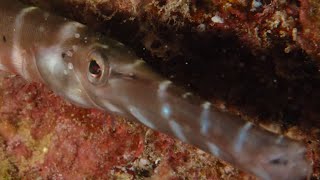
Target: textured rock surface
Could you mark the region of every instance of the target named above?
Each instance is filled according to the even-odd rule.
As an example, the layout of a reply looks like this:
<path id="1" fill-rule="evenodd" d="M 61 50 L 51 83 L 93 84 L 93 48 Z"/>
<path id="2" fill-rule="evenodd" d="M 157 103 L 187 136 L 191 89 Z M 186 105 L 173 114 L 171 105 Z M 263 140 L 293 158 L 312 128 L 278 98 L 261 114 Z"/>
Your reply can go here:
<path id="1" fill-rule="evenodd" d="M 60 0 L 53 2 L 49 2 L 42 0 L 25 0 L 24 1 L 31 2 L 50 9 L 58 10 L 67 15 L 72 16 L 84 22 L 97 26 L 108 26 L 112 29 L 117 29 L 117 33 L 121 34 L 128 37 L 138 31 L 143 32 L 147 31 L 148 37 L 155 36 L 156 40 L 162 41 L 163 40 L 170 41 L 170 38 L 162 36 L 168 31 L 173 31 L 179 35 L 187 35 L 189 32 L 214 33 L 224 36 L 227 34 L 233 34 L 238 38 L 253 51 L 259 50 L 263 51 L 281 47 L 280 51 L 287 53 L 298 49 L 302 49 L 308 53 L 318 56 L 320 52 L 318 48 L 319 41 L 319 2 L 316 0 L 294 0 L 290 1 L 282 0 L 266 0 L 262 1 L 258 0 L 207 0 L 203 1 L 195 0 L 133 0 L 129 1 L 123 0 L 103 0 L 99 1 L 81 0 Z M 157 52 L 159 48 L 148 47 Z M 132 27 L 127 29 L 120 27 Z M 186 37 L 181 37 L 178 39 L 183 39 Z"/>
<path id="2" fill-rule="evenodd" d="M 46 1 L 42 0 L 24 0 L 58 12 L 65 16 L 71 17 L 89 25 L 94 29 L 115 37 L 130 46 L 157 71 L 206 98 L 222 103 L 221 108 L 226 108 L 234 113 L 240 113 L 245 117 L 271 130 L 305 142 L 308 148 L 308 156 L 314 163 L 314 178 L 320 178 L 319 156 L 320 152 L 320 93 L 319 52 L 319 3 L 315 0 L 287 1 L 274 0 L 266 1 L 218 0 L 199 1 L 195 0 L 130 0 L 103 0 L 99 1 L 69 0 Z M 77 108 L 59 99 L 43 86 L 38 84 L 28 84 L 19 78 L 10 76 L 1 80 L 0 142 L 1 176 L 6 177 L 20 177 L 24 175 L 31 177 L 68 177 L 80 172 L 89 177 L 99 176 L 106 170 L 105 176 L 123 178 L 164 177 L 179 179 L 184 177 L 195 178 L 247 178 L 247 175 L 187 145 L 182 144 L 168 137 L 117 117 L 115 118 L 101 112 Z"/>

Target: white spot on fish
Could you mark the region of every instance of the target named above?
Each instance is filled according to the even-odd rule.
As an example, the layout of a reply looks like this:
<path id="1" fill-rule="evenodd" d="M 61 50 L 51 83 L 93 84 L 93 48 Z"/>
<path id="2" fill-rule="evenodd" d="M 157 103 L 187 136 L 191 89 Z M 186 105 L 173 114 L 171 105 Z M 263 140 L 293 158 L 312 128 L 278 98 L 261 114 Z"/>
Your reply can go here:
<path id="1" fill-rule="evenodd" d="M 128 106 L 128 108 L 132 115 L 138 120 L 142 123 L 150 128 L 155 129 L 155 125 L 145 117 L 141 114 L 139 110 L 133 106 Z"/>
<path id="2" fill-rule="evenodd" d="M 218 157 L 220 153 L 220 149 L 214 144 L 210 142 L 207 142 L 207 145 L 210 151 L 213 155 Z"/>
<path id="3" fill-rule="evenodd" d="M 75 53 L 78 49 L 78 46 L 76 45 L 72 45 L 72 49 Z"/>
<path id="4" fill-rule="evenodd" d="M 74 35 L 78 33 L 79 32 L 77 32 L 79 28 L 83 28 L 85 26 L 77 22 L 68 22 L 66 23 L 60 28 L 59 33 L 59 40 L 58 38 L 59 43 L 63 43 L 66 40 L 70 38 L 74 37 Z"/>
<path id="5" fill-rule="evenodd" d="M 158 93 L 161 98 L 165 97 L 164 96 L 165 91 L 166 91 L 170 84 L 172 84 L 172 82 L 168 80 L 166 80 L 162 81 L 159 85 L 158 89 Z"/>
<path id="6" fill-rule="evenodd" d="M 202 110 L 200 119 L 201 133 L 205 135 L 208 133 L 210 123 L 209 118 L 210 109 L 211 103 L 209 102 L 204 102 L 202 105 L 203 110 Z"/>
<path id="7" fill-rule="evenodd" d="M 162 107 L 161 112 L 161 114 L 163 117 L 168 119 L 169 118 L 171 114 L 171 110 L 169 105 L 168 104 L 164 104 Z"/>
<path id="8" fill-rule="evenodd" d="M 69 65 L 67 65 L 69 70 L 72 70 L 73 69 L 73 65 L 70 61 L 68 64 Z"/>
<path id="9" fill-rule="evenodd" d="M 73 52 L 70 50 L 69 49 L 66 53 L 66 54 L 68 57 L 72 57 L 73 56 Z"/>
<path id="10" fill-rule="evenodd" d="M 80 34 L 79 33 L 75 33 L 74 37 L 76 38 L 80 38 Z"/>
<path id="11" fill-rule="evenodd" d="M 175 121 L 173 120 L 171 120 L 168 122 L 170 127 L 171 127 L 172 132 L 174 133 L 176 137 L 180 139 L 181 141 L 186 142 L 187 142 L 187 140 L 185 136 L 181 126 Z"/>
<path id="12" fill-rule="evenodd" d="M 236 139 L 234 147 L 236 153 L 237 151 L 237 153 L 241 152 L 243 144 L 245 140 L 247 135 L 248 135 L 248 131 L 252 126 L 253 124 L 251 122 L 247 122 L 244 126 L 244 127 L 240 129 L 238 136 Z"/>

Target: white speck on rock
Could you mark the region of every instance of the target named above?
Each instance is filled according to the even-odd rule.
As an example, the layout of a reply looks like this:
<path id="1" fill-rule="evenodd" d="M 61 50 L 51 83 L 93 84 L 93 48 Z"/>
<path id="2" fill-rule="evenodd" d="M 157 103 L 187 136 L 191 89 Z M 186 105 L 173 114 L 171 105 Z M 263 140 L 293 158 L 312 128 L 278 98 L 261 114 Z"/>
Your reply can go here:
<path id="1" fill-rule="evenodd" d="M 204 24 L 199 24 L 197 27 L 198 32 L 204 32 L 206 29 L 206 25 Z"/>
<path id="2" fill-rule="evenodd" d="M 130 154 L 125 154 L 124 153 L 123 158 L 126 160 L 130 159 L 131 155 L 130 157 Z"/>
<path id="3" fill-rule="evenodd" d="M 221 110 L 226 110 L 226 108 L 225 104 L 220 104 L 219 107 Z"/>
<path id="4" fill-rule="evenodd" d="M 211 18 L 212 22 L 217 23 L 224 23 L 224 20 L 218 15 L 216 15 Z"/>
<path id="5" fill-rule="evenodd" d="M 293 28 L 292 31 L 292 37 L 293 41 L 297 41 L 297 35 L 298 37 L 297 33 L 298 34 L 297 28 Z"/>
<path id="6" fill-rule="evenodd" d="M 151 162 L 147 159 L 144 158 L 140 159 L 140 160 L 138 164 L 139 167 L 143 169 L 146 169 L 147 167 L 150 163 Z"/>
<path id="7" fill-rule="evenodd" d="M 253 0 L 251 4 L 251 7 L 250 11 L 255 11 L 262 6 L 262 4 L 259 0 L 257 1 L 258 0 Z"/>
<path id="8" fill-rule="evenodd" d="M 225 168 L 224 166 L 224 171 L 226 174 L 230 174 L 234 169 L 234 168 L 230 166 L 226 166 Z"/>
<path id="9" fill-rule="evenodd" d="M 161 159 L 159 157 L 157 160 L 156 158 L 155 164 L 158 165 L 161 161 Z"/>
<path id="10" fill-rule="evenodd" d="M 42 153 L 47 153 L 48 152 L 48 148 L 46 147 L 44 147 L 42 151 L 44 152 Z"/>

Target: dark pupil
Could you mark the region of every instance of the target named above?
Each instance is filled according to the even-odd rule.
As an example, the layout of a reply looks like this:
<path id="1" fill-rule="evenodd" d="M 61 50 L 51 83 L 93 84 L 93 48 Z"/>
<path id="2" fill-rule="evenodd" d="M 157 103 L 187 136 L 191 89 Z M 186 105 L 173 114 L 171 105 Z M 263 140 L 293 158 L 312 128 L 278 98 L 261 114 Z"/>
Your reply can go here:
<path id="1" fill-rule="evenodd" d="M 89 66 L 89 71 L 92 75 L 96 76 L 100 76 L 101 74 L 101 68 L 98 63 L 94 60 L 91 60 Z"/>

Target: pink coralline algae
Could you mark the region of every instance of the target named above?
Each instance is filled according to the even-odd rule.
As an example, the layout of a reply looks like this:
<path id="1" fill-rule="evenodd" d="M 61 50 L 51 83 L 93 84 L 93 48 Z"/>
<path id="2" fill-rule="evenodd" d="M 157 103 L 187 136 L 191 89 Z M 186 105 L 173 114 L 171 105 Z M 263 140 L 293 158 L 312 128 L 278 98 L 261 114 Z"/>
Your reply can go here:
<path id="1" fill-rule="evenodd" d="M 62 176 L 68 179 L 73 178 L 79 178 L 84 176 L 95 177 L 101 177 L 108 176 L 115 167 L 119 166 L 123 166 L 135 160 L 141 155 L 144 150 L 143 139 L 143 128 L 137 126 L 129 123 L 121 123 L 103 112 L 93 110 L 77 108 L 65 102 L 57 97 L 41 85 L 33 83 L 28 83 L 18 77 L 2 78 L 1 97 L 1 126 L 0 131 L 2 146 L 2 152 L 7 162 L 18 169 L 8 169 L 7 173 L 11 175 L 14 174 L 20 176 L 35 177 L 39 176 L 46 177 Z"/>

